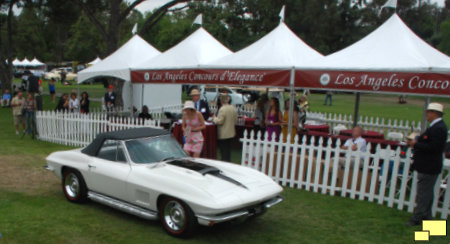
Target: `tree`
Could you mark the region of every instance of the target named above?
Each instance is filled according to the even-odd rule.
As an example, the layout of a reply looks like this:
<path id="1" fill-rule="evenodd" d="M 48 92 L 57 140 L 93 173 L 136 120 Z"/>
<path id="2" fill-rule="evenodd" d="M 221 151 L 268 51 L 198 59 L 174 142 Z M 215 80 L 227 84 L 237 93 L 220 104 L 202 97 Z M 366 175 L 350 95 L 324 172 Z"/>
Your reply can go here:
<path id="1" fill-rule="evenodd" d="M 35 7 L 31 5 L 25 5 L 22 10 L 21 14 L 17 18 L 17 22 L 13 39 L 14 45 L 15 55 L 21 57 L 26 57 L 31 60 L 34 56 L 43 57 L 48 55 L 47 41 L 44 35 L 44 22 L 40 8 Z"/>
<path id="2" fill-rule="evenodd" d="M 448 55 L 450 55 L 450 19 L 445 20 L 447 21 L 442 22 L 440 28 L 441 30 L 442 40 L 438 46 L 439 49 Z"/>
<path id="3" fill-rule="evenodd" d="M 102 40 L 102 38 L 95 27 L 91 25 L 91 23 L 85 14 L 82 14 L 78 19 L 71 27 L 69 32 L 71 37 L 65 44 L 66 53 L 65 54 L 65 60 L 76 60 L 82 62 L 87 62 L 93 59 L 97 56 L 102 56 L 102 53 L 104 53 L 106 48 L 105 44 Z"/>
<path id="4" fill-rule="evenodd" d="M 14 15 L 13 11 L 13 7 L 20 1 L 18 0 L 0 0 L 0 7 L 3 11 L 7 11 L 7 16 L 3 15 L 1 19 L 0 25 L 0 29 L 2 29 L 6 26 L 6 42 L 0 34 L 0 46 L 2 47 L 0 50 L 0 79 L 2 82 L 2 90 L 8 89 L 11 90 L 13 74 L 12 55 L 12 37 L 13 33 L 12 24 Z"/>
<path id="5" fill-rule="evenodd" d="M 124 2 L 121 0 L 100 1 L 96 0 L 71 0 L 78 4 L 94 26 L 95 26 L 101 35 L 103 39 L 106 44 L 106 54 L 110 54 L 117 49 L 119 41 L 119 30 L 121 24 L 135 7 L 139 4 L 145 0 L 137 0 L 133 2 L 128 6 L 123 9 Z M 99 11 L 103 11 L 107 14 L 99 16 L 107 16 L 105 20 L 100 19 L 98 14 L 95 13 Z"/>
<path id="6" fill-rule="evenodd" d="M 66 42 L 72 40 L 72 26 L 76 24 L 81 15 L 81 9 L 76 5 L 69 1 L 51 0 L 46 0 L 44 5 L 42 6 L 44 15 L 46 20 L 45 28 L 45 38 L 47 42 L 48 53 L 41 59 L 55 61 L 58 63 L 62 62 L 66 56 Z M 73 60 L 73 58 L 69 58 L 69 60 Z"/>

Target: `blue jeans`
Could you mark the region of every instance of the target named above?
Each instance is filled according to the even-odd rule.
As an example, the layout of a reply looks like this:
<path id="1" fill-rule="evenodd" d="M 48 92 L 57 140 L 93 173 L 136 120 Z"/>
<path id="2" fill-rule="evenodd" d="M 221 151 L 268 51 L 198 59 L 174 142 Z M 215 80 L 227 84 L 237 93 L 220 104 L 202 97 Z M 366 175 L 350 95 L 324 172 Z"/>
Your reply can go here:
<path id="1" fill-rule="evenodd" d="M 329 99 L 330 101 L 330 106 L 332 106 L 332 95 L 328 95 L 327 93 L 325 100 L 324 105 L 327 105 L 328 101 Z"/>
<path id="2" fill-rule="evenodd" d="M 33 111 L 26 111 L 25 113 L 26 117 L 27 127 L 27 132 L 28 134 L 32 134 L 32 127 L 34 127 L 36 125 L 35 120 L 36 122 L 35 117 L 35 112 Z"/>

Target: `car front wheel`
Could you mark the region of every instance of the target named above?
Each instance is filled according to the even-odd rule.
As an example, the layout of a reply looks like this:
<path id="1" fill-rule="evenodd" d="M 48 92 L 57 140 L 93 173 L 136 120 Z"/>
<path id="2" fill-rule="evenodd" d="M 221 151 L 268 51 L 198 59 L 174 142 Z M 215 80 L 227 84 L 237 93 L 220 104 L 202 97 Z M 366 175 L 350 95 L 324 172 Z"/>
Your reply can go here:
<path id="1" fill-rule="evenodd" d="M 87 190 L 86 185 L 83 178 L 79 172 L 75 170 L 71 169 L 68 169 L 64 171 L 62 181 L 62 185 L 63 191 L 66 197 L 69 201 L 74 202 L 80 203 L 86 201 L 87 197 Z"/>
<path id="2" fill-rule="evenodd" d="M 160 216 L 162 224 L 164 228 L 170 235 L 178 237 L 187 237 L 191 235 L 196 229 L 198 224 L 194 214 L 190 208 L 185 203 L 180 200 L 170 197 L 164 199 L 161 205 L 160 210 Z"/>

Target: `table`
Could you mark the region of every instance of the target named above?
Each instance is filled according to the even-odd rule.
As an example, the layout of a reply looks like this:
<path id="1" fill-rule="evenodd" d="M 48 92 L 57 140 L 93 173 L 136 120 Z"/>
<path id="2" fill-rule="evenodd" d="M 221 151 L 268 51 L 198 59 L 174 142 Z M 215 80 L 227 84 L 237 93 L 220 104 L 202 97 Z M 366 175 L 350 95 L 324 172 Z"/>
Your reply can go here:
<path id="1" fill-rule="evenodd" d="M 383 140 L 384 139 L 384 135 L 385 134 L 374 131 L 364 131 L 362 135 L 363 138 L 368 139 L 379 139 Z M 341 130 L 339 134 L 339 135 L 348 136 L 352 136 L 352 130 L 350 129 L 346 129 L 348 130 Z"/>
<path id="2" fill-rule="evenodd" d="M 305 130 L 306 129 L 310 131 L 322 132 L 329 133 L 330 127 L 330 126 L 326 124 L 322 125 L 312 125 L 306 124 L 305 126 Z"/>
<path id="3" fill-rule="evenodd" d="M 214 124 L 206 124 L 206 128 L 202 131 L 203 137 L 204 135 L 204 142 L 202 152 L 200 156 L 201 158 L 217 159 L 217 150 L 216 152 L 217 144 L 217 126 Z M 183 136 L 182 127 L 181 123 L 175 123 L 175 125 L 173 129 L 173 135 L 176 140 L 182 145 L 183 145 Z"/>

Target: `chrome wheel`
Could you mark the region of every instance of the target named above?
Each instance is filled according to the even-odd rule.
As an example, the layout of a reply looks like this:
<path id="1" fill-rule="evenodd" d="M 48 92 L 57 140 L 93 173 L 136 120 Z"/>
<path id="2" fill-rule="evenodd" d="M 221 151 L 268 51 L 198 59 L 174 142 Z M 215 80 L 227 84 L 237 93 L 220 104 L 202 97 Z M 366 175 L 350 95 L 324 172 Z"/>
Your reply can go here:
<path id="1" fill-rule="evenodd" d="M 73 173 L 69 173 L 65 178 L 64 185 L 65 192 L 66 192 L 68 196 L 72 198 L 76 198 L 78 195 L 80 191 L 80 185 L 78 177 Z"/>
<path id="2" fill-rule="evenodd" d="M 181 204 L 177 201 L 173 200 L 171 200 L 164 205 L 164 215 L 163 217 L 167 227 L 174 232 L 178 232 L 183 230 L 185 228 L 186 224 L 186 215 L 185 210 Z"/>

